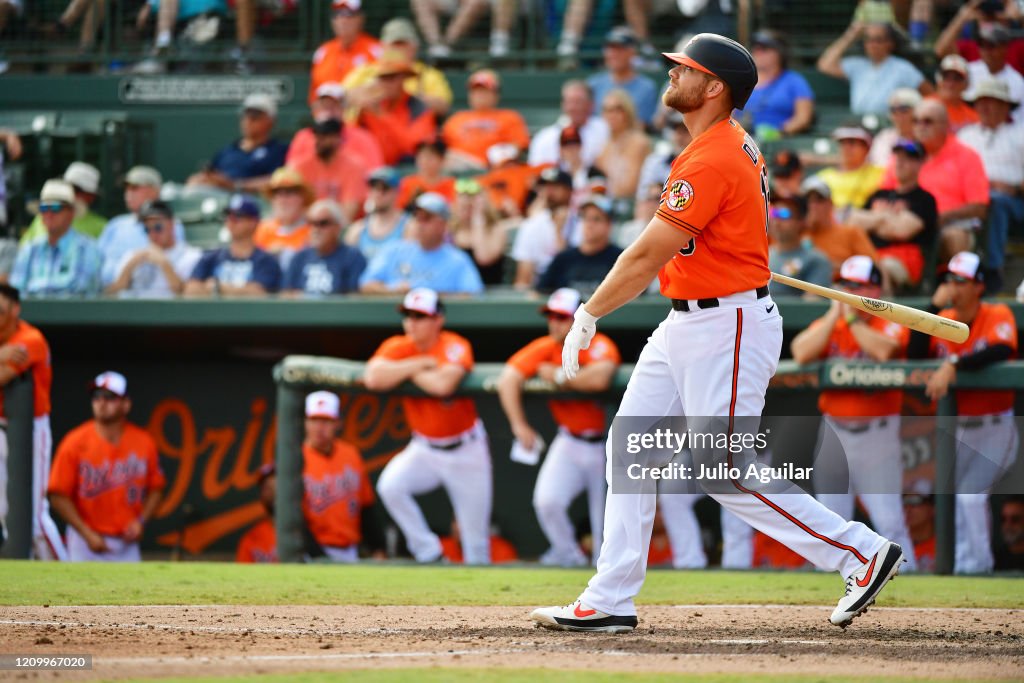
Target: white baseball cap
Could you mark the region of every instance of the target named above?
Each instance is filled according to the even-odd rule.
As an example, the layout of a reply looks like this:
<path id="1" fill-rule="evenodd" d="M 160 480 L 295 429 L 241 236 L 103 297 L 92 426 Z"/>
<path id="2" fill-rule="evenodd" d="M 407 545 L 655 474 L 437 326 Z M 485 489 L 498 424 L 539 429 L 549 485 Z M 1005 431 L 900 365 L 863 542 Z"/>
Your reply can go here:
<path id="1" fill-rule="evenodd" d="M 338 419 L 340 415 L 340 399 L 336 394 L 326 391 L 318 391 L 310 394 L 306 397 L 305 408 L 305 414 L 307 418 L 319 418 Z"/>
<path id="2" fill-rule="evenodd" d="M 265 93 L 251 93 L 244 99 L 239 113 L 243 113 L 247 110 L 253 110 L 260 111 L 272 118 L 276 118 L 278 109 L 277 101 L 271 96 Z"/>
<path id="3" fill-rule="evenodd" d="M 45 182 L 40 194 L 40 202 L 57 201 L 70 205 L 75 206 L 76 200 L 72 185 L 64 180 L 58 179 L 50 179 Z"/>
<path id="4" fill-rule="evenodd" d="M 967 77 L 969 70 L 968 63 L 965 58 L 957 54 L 950 54 L 943 58 L 940 63 L 939 70 L 940 73 L 950 71 L 957 72 Z"/>
<path id="5" fill-rule="evenodd" d="M 848 258 L 841 264 L 839 280 L 841 281 L 862 284 L 875 284 L 877 285 L 881 283 L 881 274 L 870 257 L 865 255 L 856 255 Z"/>
<path id="6" fill-rule="evenodd" d="M 63 179 L 85 192 L 92 194 L 98 194 L 101 175 L 99 170 L 95 167 L 87 163 L 79 161 L 75 161 L 70 164 L 63 175 Z"/>
<path id="7" fill-rule="evenodd" d="M 340 102 L 344 101 L 346 94 L 346 90 L 342 84 L 338 82 L 325 82 L 318 87 L 315 93 L 317 98 L 330 98 Z"/>
<path id="8" fill-rule="evenodd" d="M 497 143 L 487 148 L 487 158 L 490 166 L 495 167 L 507 161 L 518 159 L 520 150 L 517 145 L 510 143 Z"/>
<path id="9" fill-rule="evenodd" d="M 572 288 L 565 287 L 555 290 L 549 297 L 545 305 L 539 309 L 542 314 L 554 313 L 564 315 L 573 316 L 581 303 L 581 296 L 580 292 Z"/>
<path id="10" fill-rule="evenodd" d="M 162 176 L 156 169 L 149 166 L 140 165 L 131 168 L 125 176 L 125 185 L 156 187 L 162 186 Z"/>
<path id="11" fill-rule="evenodd" d="M 405 296 L 399 309 L 401 313 L 410 312 L 417 312 L 425 315 L 432 316 L 443 313 L 444 308 L 437 292 L 428 288 L 416 288 L 409 291 Z"/>
<path id="12" fill-rule="evenodd" d="M 980 257 L 976 254 L 972 252 L 962 251 L 953 256 L 948 265 L 948 271 L 954 275 L 969 280 L 981 280 L 981 266 Z"/>
<path id="13" fill-rule="evenodd" d="M 127 380 L 122 374 L 112 371 L 106 371 L 95 378 L 91 386 L 91 390 L 102 389 L 110 392 L 120 397 L 126 396 L 127 392 Z"/>

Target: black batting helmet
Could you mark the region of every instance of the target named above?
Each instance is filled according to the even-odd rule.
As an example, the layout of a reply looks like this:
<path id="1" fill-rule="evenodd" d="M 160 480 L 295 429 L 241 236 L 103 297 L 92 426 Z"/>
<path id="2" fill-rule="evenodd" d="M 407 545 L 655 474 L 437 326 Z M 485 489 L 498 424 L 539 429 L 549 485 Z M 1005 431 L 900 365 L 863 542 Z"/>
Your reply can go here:
<path id="1" fill-rule="evenodd" d="M 750 53 L 741 45 L 735 41 L 720 35 L 708 33 L 702 33 L 693 37 L 680 53 L 662 53 L 666 58 L 675 63 L 690 67 L 709 74 L 719 79 L 729 86 L 735 108 L 743 110 L 757 82 L 757 73 L 754 61 Z"/>

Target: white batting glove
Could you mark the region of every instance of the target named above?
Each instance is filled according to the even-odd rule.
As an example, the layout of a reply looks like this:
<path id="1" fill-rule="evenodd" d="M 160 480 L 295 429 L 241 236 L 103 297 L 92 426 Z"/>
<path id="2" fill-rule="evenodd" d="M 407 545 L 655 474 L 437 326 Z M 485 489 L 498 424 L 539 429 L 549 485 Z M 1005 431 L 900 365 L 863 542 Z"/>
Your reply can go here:
<path id="1" fill-rule="evenodd" d="M 574 321 L 563 344 L 562 355 L 562 368 L 567 379 L 574 379 L 579 369 L 579 352 L 588 348 L 592 339 L 596 333 L 596 323 L 599 318 L 592 315 L 585 310 L 583 306 L 578 306 L 574 316 Z"/>

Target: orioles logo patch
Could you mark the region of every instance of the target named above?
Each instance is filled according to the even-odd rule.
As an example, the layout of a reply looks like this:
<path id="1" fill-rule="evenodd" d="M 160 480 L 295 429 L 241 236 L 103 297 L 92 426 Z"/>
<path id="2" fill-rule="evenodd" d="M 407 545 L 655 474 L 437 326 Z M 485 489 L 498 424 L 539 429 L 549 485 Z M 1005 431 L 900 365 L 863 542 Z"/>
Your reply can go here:
<path id="1" fill-rule="evenodd" d="M 685 180 L 674 180 L 669 189 L 665 204 L 670 209 L 676 211 L 681 211 L 687 208 L 691 204 L 694 197 L 694 191 L 691 185 Z"/>
<path id="2" fill-rule="evenodd" d="M 995 332 L 997 337 L 1003 340 L 1008 340 L 1012 339 L 1013 333 L 1013 328 L 1009 323 L 1001 322 L 995 326 Z"/>

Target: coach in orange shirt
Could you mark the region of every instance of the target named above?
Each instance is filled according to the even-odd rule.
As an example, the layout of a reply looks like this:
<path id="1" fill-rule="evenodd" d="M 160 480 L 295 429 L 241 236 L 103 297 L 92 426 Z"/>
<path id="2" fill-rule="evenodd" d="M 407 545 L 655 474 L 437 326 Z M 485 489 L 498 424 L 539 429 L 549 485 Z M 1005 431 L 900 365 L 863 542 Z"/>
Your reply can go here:
<path id="1" fill-rule="evenodd" d="M 304 516 L 311 535 L 330 560 L 337 562 L 356 562 L 358 558 L 358 547 L 361 540 L 362 510 L 374 502 L 373 490 L 367 477 L 361 454 L 353 446 L 337 437 L 340 426 L 340 402 L 337 395 L 326 391 L 318 391 L 307 396 L 305 408 L 305 427 L 306 437 L 303 447 Z"/>
<path id="2" fill-rule="evenodd" d="M 426 288 L 416 288 L 407 293 L 399 309 L 403 316 L 404 334 L 392 337 L 384 342 L 367 364 L 364 382 L 368 390 L 387 392 L 408 380 L 425 392 L 427 397 L 403 396 L 403 409 L 412 434 L 411 442 L 387 464 L 377 481 L 377 491 L 388 512 L 402 530 L 411 553 L 418 562 L 437 562 L 443 555 L 440 539 L 428 526 L 414 498 L 443 486 L 449 496 L 460 531 L 466 564 L 490 564 L 489 531 L 492 500 L 492 470 L 487 436 L 472 398 L 453 396 L 464 376 L 473 368 L 473 353 L 469 341 L 443 328 L 445 322 L 444 307 L 436 292 Z"/>
<path id="3" fill-rule="evenodd" d="M 552 547 L 541 557 L 541 564 L 568 566 L 585 566 L 588 562 L 575 540 L 575 532 L 568 514 L 569 506 L 579 493 L 586 490 L 593 541 L 593 560 L 596 565 L 601 546 L 606 489 L 605 462 L 606 417 L 604 407 L 596 400 L 556 399 L 548 403 L 558 429 L 537 478 L 533 499 L 538 521 Z M 605 334 L 597 334 L 580 357 L 581 371 L 575 379 L 567 379 L 561 367 L 562 344 L 572 324 L 574 314 L 581 302 L 580 292 L 570 288 L 555 290 L 541 310 L 548 322 L 548 335 L 535 340 L 513 355 L 507 363 L 498 381 L 498 395 L 517 442 L 528 451 L 534 449 L 540 437 L 529 423 L 522 402 L 522 386 L 527 379 L 537 376 L 553 383 L 562 390 L 590 393 L 607 391 L 621 360 L 617 347 Z"/>
<path id="4" fill-rule="evenodd" d="M 514 144 L 521 151 L 528 148 L 530 141 L 529 131 L 523 118 L 517 111 L 497 108 L 500 100 L 500 81 L 498 75 L 490 69 L 482 69 L 473 73 L 467 81 L 469 110 L 457 112 L 446 121 L 442 129 L 442 137 L 449 148 L 445 165 L 451 170 L 482 170 L 488 167 L 487 151 L 493 145 L 504 143 Z"/>
<path id="5" fill-rule="evenodd" d="M 363 32 L 364 16 L 362 10 L 362 0 L 333 0 L 331 7 L 331 26 L 335 37 L 321 45 L 313 55 L 308 99 L 311 104 L 316 98 L 317 90 L 321 84 L 329 82 L 342 82 L 353 69 L 371 63 L 381 55 L 382 49 L 380 42 L 372 36 Z"/>
<path id="6" fill-rule="evenodd" d="M 259 501 L 266 511 L 266 515 L 250 528 L 240 539 L 236 552 L 236 562 L 243 563 L 278 563 L 276 532 L 274 517 L 274 509 L 276 494 L 276 470 L 274 462 L 264 464 L 260 469 L 259 476 Z"/>
<path id="7" fill-rule="evenodd" d="M 58 446 L 47 490 L 53 507 L 67 523 L 68 556 L 71 561 L 140 561 L 139 545 L 145 524 L 155 515 L 166 480 L 160 466 L 155 441 L 145 430 L 127 421 L 131 405 L 125 377 L 119 373 L 107 371 L 96 377 L 92 385 L 92 419 L 69 432 Z"/>

